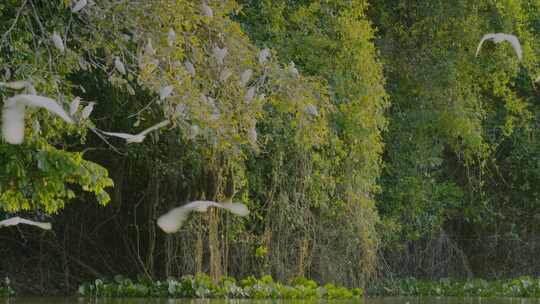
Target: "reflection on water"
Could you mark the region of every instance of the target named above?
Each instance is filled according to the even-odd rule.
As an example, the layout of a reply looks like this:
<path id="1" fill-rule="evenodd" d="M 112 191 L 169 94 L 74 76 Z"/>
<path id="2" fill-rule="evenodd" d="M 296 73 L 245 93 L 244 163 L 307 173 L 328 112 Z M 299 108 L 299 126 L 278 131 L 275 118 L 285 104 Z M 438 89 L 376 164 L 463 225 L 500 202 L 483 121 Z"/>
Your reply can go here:
<path id="1" fill-rule="evenodd" d="M 34 298 L 18 297 L 20 298 L 0 299 L 0 304 L 312 304 L 324 303 L 329 304 L 335 303 L 336 304 L 540 304 L 540 299 L 510 298 L 467 298 L 445 297 L 378 297 L 355 300 L 317 301 L 319 300 L 274 300 L 218 300 L 214 299 L 210 300 L 190 299 L 163 299 L 141 298 L 119 298 L 107 299 L 67 298 L 54 298 L 50 297 L 38 298 Z"/>

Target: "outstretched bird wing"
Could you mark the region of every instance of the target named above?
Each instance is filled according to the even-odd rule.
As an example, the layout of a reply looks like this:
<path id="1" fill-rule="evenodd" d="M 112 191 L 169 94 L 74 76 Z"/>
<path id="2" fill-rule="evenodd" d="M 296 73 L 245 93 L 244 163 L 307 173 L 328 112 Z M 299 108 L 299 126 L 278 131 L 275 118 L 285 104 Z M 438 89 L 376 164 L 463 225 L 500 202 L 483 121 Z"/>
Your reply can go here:
<path id="1" fill-rule="evenodd" d="M 519 60 L 523 59 L 522 58 L 522 53 L 523 53 L 521 45 L 517 37 L 513 35 L 507 34 L 501 34 L 503 35 L 503 39 L 511 43 L 511 44 L 515 51 L 517 55 Z"/>
<path id="2" fill-rule="evenodd" d="M 158 226 L 166 233 L 173 233 L 179 230 L 184 221 L 186 220 L 192 210 L 192 209 L 183 206 L 172 209 L 168 212 L 160 217 L 157 221 Z"/>
<path id="3" fill-rule="evenodd" d="M 24 224 L 36 226 L 42 229 L 46 230 L 50 230 L 52 227 L 50 223 L 37 222 L 25 219 L 18 217 L 14 217 L 9 219 L 1 221 L 0 222 L 0 227 L 12 226 L 20 224 Z"/>
<path id="4" fill-rule="evenodd" d="M 2 112 L 2 135 L 7 142 L 11 144 L 21 144 L 24 139 L 24 126 L 25 106 L 40 107 L 45 109 L 61 117 L 65 121 L 69 123 L 73 123 L 73 120 L 56 101 L 46 97 L 34 95 L 20 94 L 22 95 L 16 95 L 7 99 L 4 104 Z"/>
<path id="5" fill-rule="evenodd" d="M 478 55 L 485 40 L 494 39 L 496 36 L 496 34 L 490 33 L 489 34 L 485 34 L 482 38 L 477 47 L 476 54 L 475 52 L 475 57 L 478 56 Z"/>
<path id="6" fill-rule="evenodd" d="M 144 130 L 138 134 L 140 136 L 144 136 L 150 132 L 163 127 L 169 124 L 170 122 L 169 120 L 165 120 L 149 128 Z"/>
<path id="7" fill-rule="evenodd" d="M 135 135 L 125 133 L 107 132 L 101 131 L 101 133 L 105 134 L 105 135 L 117 137 L 125 139 L 129 139 L 134 137 Z"/>

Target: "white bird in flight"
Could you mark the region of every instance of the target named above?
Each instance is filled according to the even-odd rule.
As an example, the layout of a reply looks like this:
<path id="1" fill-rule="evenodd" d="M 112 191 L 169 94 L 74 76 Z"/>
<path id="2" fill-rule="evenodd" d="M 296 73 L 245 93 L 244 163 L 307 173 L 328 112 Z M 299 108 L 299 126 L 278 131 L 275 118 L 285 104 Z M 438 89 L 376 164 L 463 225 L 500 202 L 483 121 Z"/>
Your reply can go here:
<path id="1" fill-rule="evenodd" d="M 517 37 L 513 35 L 502 33 L 491 33 L 483 36 L 481 40 L 478 45 L 475 56 L 478 56 L 479 53 L 484 42 L 484 41 L 489 40 L 493 40 L 494 43 L 499 43 L 505 41 L 506 41 L 510 42 L 516 53 L 520 61 L 522 58 L 522 48 L 519 41 Z"/>
<path id="2" fill-rule="evenodd" d="M 169 124 L 170 122 L 169 120 L 165 120 L 137 134 L 118 133 L 112 132 L 108 132 L 100 131 L 105 135 L 117 137 L 125 139 L 128 144 L 131 143 L 139 143 L 143 142 L 147 134 L 151 132 L 152 131 L 159 129 Z"/>
<path id="3" fill-rule="evenodd" d="M 0 222 L 0 228 L 3 227 L 12 226 L 20 224 L 33 225 L 45 230 L 50 230 L 52 227 L 51 223 L 37 222 L 25 219 L 18 217 L 15 217 L 1 221 Z"/>
<path id="4" fill-rule="evenodd" d="M 47 97 L 25 94 L 13 96 L 5 100 L 2 112 L 2 135 L 7 142 L 11 144 L 21 144 L 24 139 L 24 119 L 26 106 L 36 107 L 45 109 L 52 113 L 56 114 L 68 123 L 74 123 L 73 118 L 54 100 Z"/>
<path id="5" fill-rule="evenodd" d="M 215 207 L 224 209 L 230 211 L 230 212 L 239 216 L 247 216 L 249 212 L 248 208 L 244 204 L 238 203 L 219 203 L 211 201 L 194 201 L 171 210 L 160 217 L 157 221 L 158 226 L 166 233 L 173 233 L 179 230 L 183 223 L 192 211 L 201 212 L 206 212 L 209 207 Z"/>
<path id="6" fill-rule="evenodd" d="M 80 0 L 71 8 L 72 13 L 76 13 L 83 9 L 87 4 L 87 0 Z"/>

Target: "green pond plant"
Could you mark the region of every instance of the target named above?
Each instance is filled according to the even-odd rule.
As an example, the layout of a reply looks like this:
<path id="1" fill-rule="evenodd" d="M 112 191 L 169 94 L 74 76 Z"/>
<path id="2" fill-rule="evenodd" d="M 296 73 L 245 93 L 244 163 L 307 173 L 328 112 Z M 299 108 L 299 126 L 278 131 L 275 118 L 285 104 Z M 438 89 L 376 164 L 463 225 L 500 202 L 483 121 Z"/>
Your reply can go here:
<path id="1" fill-rule="evenodd" d="M 359 288 L 349 289 L 328 284 L 321 286 L 314 281 L 301 277 L 296 279 L 289 285 L 276 282 L 268 275 L 258 278 L 250 276 L 238 281 L 232 277 L 222 276 L 216 285 L 210 276 L 203 274 L 194 275 L 187 275 L 178 279 L 170 278 L 164 281 L 149 281 L 142 279 L 133 281 L 120 275 L 115 276 L 113 280 L 97 279 L 93 282 L 81 284 L 78 291 L 80 295 L 87 297 L 161 297 L 184 298 L 238 298 L 261 299 L 349 299 L 363 296 L 363 290 Z"/>
<path id="2" fill-rule="evenodd" d="M 379 284 L 374 288 L 369 290 L 369 295 L 400 296 L 443 296 L 466 297 L 540 297 L 540 278 L 526 276 L 513 279 L 496 280 L 490 281 L 482 279 L 457 280 L 445 278 L 439 280 L 431 281 L 418 280 L 414 278 L 410 278 Z"/>

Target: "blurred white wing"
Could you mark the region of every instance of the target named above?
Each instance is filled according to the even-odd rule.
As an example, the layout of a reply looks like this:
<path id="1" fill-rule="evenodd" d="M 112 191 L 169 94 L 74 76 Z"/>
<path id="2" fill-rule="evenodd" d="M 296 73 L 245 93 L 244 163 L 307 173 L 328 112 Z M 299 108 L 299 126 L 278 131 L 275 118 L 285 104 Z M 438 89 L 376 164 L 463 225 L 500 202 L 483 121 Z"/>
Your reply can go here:
<path id="1" fill-rule="evenodd" d="M 73 116 L 77 111 L 79 107 L 81 100 L 81 98 L 80 97 L 76 97 L 70 104 L 70 115 L 72 115 Z"/>
<path id="2" fill-rule="evenodd" d="M 86 106 L 84 107 L 81 113 L 81 119 L 85 119 L 89 118 L 89 117 L 93 110 L 95 103 L 96 102 L 91 102 Z"/>
<path id="3" fill-rule="evenodd" d="M 19 95 L 16 95 L 7 99 L 6 101 L 6 105 L 17 103 L 23 104 L 27 106 L 43 108 L 57 115 L 61 118 L 68 123 L 74 123 L 74 121 L 68 113 L 54 100 L 50 98 L 36 95 L 23 94 Z"/>
<path id="4" fill-rule="evenodd" d="M 492 39 L 495 43 L 499 43 L 503 41 L 507 41 L 510 42 L 515 51 L 520 61 L 522 58 L 522 48 L 520 43 L 517 37 L 513 35 L 502 33 L 491 33 L 483 36 L 477 48 L 477 50 L 475 56 L 478 56 L 479 53 L 484 42 L 484 41 Z"/>
<path id="5" fill-rule="evenodd" d="M 221 207 L 227 210 L 236 215 L 241 216 L 246 216 L 250 213 L 248 207 L 241 203 L 221 203 L 220 206 Z"/>
<path id="6" fill-rule="evenodd" d="M 12 226 L 20 224 L 24 224 L 36 226 L 42 229 L 46 230 L 50 230 L 53 226 L 49 223 L 37 222 L 25 219 L 19 217 L 15 217 L 6 220 L 0 221 L 0 227 Z"/>
<path id="7" fill-rule="evenodd" d="M 101 133 L 105 134 L 105 135 L 117 137 L 125 139 L 129 139 L 135 137 L 135 135 L 125 133 L 107 132 L 101 131 Z"/>
<path id="8" fill-rule="evenodd" d="M 170 122 L 169 120 L 165 120 L 161 122 L 147 129 L 146 129 L 138 134 L 136 134 L 140 136 L 144 136 L 147 134 L 152 131 L 163 127 L 169 124 Z"/>

